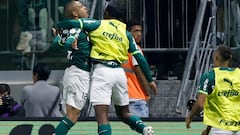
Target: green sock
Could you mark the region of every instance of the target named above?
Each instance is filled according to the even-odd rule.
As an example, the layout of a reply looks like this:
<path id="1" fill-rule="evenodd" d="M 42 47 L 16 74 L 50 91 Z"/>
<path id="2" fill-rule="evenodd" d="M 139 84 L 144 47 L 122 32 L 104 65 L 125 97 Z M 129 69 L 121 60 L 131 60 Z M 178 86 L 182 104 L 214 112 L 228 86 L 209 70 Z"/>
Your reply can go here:
<path id="1" fill-rule="evenodd" d="M 127 121 L 127 122 L 131 129 L 135 130 L 139 133 L 142 133 L 145 126 L 145 125 L 141 119 L 140 117 L 132 115 L 132 116 L 129 117 Z"/>
<path id="2" fill-rule="evenodd" d="M 55 130 L 55 135 L 66 135 L 70 129 L 74 124 L 73 122 L 66 117 L 63 118 L 63 119 L 58 125 Z"/>
<path id="3" fill-rule="evenodd" d="M 98 135 L 111 135 L 111 128 L 110 124 L 102 124 L 98 126 Z"/>

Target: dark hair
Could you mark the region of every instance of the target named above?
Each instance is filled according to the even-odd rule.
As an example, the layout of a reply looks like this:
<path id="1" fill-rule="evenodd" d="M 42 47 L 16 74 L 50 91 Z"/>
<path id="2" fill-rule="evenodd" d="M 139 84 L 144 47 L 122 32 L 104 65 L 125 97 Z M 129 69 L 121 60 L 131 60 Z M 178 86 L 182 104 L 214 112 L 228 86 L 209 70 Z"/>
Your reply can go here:
<path id="1" fill-rule="evenodd" d="M 131 31 L 132 26 L 139 25 L 141 25 L 140 21 L 138 19 L 134 18 L 130 19 L 127 23 L 127 30 L 130 31 Z"/>
<path id="2" fill-rule="evenodd" d="M 9 96 L 10 94 L 10 88 L 8 84 L 4 83 L 0 83 L 0 93 L 2 94 L 6 92 L 8 93 Z"/>
<path id="3" fill-rule="evenodd" d="M 116 3 L 112 1 L 108 2 L 108 4 L 105 10 L 105 12 L 109 12 L 107 13 L 112 17 L 114 17 L 120 20 L 124 21 L 124 20 L 126 17 L 126 13 L 125 9 L 126 11 L 125 7 L 121 6 Z"/>
<path id="4" fill-rule="evenodd" d="M 218 52 L 221 57 L 223 61 L 227 61 L 232 59 L 232 55 L 231 51 L 229 47 L 225 45 L 219 45 L 216 50 L 217 52 L 218 50 Z"/>
<path id="5" fill-rule="evenodd" d="M 48 79 L 51 72 L 51 70 L 49 66 L 45 64 L 41 63 L 37 64 L 36 64 L 33 69 L 33 73 L 34 75 L 38 74 L 38 80 L 47 80 Z"/>

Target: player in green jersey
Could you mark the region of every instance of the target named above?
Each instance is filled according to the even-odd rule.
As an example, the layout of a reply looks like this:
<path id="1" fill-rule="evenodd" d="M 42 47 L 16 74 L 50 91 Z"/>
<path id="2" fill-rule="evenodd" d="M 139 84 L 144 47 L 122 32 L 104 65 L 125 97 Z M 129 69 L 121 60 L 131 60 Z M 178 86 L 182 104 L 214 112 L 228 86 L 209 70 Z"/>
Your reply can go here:
<path id="1" fill-rule="evenodd" d="M 56 47 L 60 47 L 64 48 L 67 52 L 67 59 L 71 62 L 71 66 L 65 69 L 65 72 L 63 78 L 63 105 L 67 105 L 63 108 L 66 108 L 66 115 L 56 128 L 55 133 L 57 135 L 66 135 L 72 126 L 76 123 L 81 111 L 85 104 L 88 96 L 89 91 L 90 75 L 89 70 L 90 72 L 90 63 L 89 59 L 91 47 L 89 41 L 88 36 L 85 32 L 81 31 L 79 27 L 69 27 L 66 25 L 57 24 L 57 31 L 58 35 L 54 38 L 53 45 Z M 72 1 L 67 3 L 65 7 L 65 17 L 72 19 L 78 19 L 81 17 L 88 17 L 88 11 L 86 7 L 81 2 L 77 1 Z M 77 49 L 72 49 L 71 45 L 73 41 L 75 45 L 76 43 Z M 77 39 L 77 41 L 74 40 Z"/>
<path id="2" fill-rule="evenodd" d="M 201 77 L 197 100 L 194 104 L 191 111 L 189 113 L 186 118 L 186 127 L 190 129 L 190 124 L 194 115 L 198 114 L 198 112 L 204 109 L 204 113 L 203 120 L 204 124 L 208 125 L 208 126 L 201 135 L 207 135 L 210 130 L 210 135 L 240 135 L 240 127 L 239 123 L 240 119 L 240 105 L 239 107 L 240 101 L 240 68 L 231 68 L 232 55 L 229 47 L 225 45 L 219 45 L 216 49 L 213 54 L 213 62 L 214 68 L 208 72 L 203 74 Z"/>
<path id="3" fill-rule="evenodd" d="M 94 107 L 98 124 L 98 135 L 111 135 L 111 127 L 108 120 L 108 110 L 111 103 L 111 99 L 113 100 L 115 107 L 117 116 L 125 123 L 129 125 L 132 129 L 144 135 L 153 135 L 153 130 L 151 126 L 146 126 L 139 117 L 130 114 L 128 108 L 129 101 L 127 87 L 127 80 L 123 68 L 121 68 L 121 64 L 127 60 L 129 51 L 135 57 L 139 64 L 148 81 L 150 86 L 156 94 L 157 90 L 157 87 L 150 74 L 149 68 L 147 63 L 144 57 L 138 49 L 136 44 L 133 38 L 130 33 L 126 31 L 126 25 L 117 19 L 122 16 L 123 11 L 120 11 L 120 8 L 111 3 L 107 7 L 105 13 L 105 18 L 108 20 L 100 20 L 102 21 L 87 18 L 76 20 L 68 20 L 62 21 L 62 25 L 67 25 L 74 28 L 79 27 L 84 31 L 88 32 L 91 40 L 92 46 L 90 57 L 93 64 L 93 69 L 91 77 L 90 100 Z M 77 48 L 73 43 L 72 48 Z"/>

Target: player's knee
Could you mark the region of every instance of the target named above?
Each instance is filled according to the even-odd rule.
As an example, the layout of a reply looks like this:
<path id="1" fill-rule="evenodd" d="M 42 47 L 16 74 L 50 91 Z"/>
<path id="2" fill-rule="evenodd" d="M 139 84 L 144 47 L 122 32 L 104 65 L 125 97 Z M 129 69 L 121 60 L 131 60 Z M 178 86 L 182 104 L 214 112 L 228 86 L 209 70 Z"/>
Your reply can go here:
<path id="1" fill-rule="evenodd" d="M 119 119 L 123 120 L 123 121 L 130 117 L 130 112 L 129 114 L 128 106 L 121 107 L 117 107 L 116 105 L 115 109 L 116 107 L 116 113 Z"/>

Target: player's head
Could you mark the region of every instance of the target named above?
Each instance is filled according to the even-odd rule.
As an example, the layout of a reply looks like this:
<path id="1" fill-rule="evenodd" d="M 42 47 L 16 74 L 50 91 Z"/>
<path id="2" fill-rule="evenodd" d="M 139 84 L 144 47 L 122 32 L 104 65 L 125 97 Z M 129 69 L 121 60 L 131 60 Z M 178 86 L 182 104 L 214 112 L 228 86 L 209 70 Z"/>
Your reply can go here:
<path id="1" fill-rule="evenodd" d="M 214 67 L 229 67 L 231 63 L 232 58 L 232 54 L 230 48 L 228 46 L 224 45 L 219 45 L 216 49 L 213 54 L 213 61 Z"/>
<path id="2" fill-rule="evenodd" d="M 128 21 L 127 24 L 127 30 L 132 33 L 133 36 L 137 44 L 138 42 L 138 45 L 141 41 L 142 35 L 142 27 L 140 21 L 139 21 L 136 19 L 132 19 Z"/>
<path id="3" fill-rule="evenodd" d="M 87 6 L 82 2 L 78 1 L 74 1 L 76 0 L 72 1 L 71 1 L 66 4 L 64 9 L 64 13 L 66 18 L 74 19 L 85 18 L 89 17 L 88 10 Z"/>
<path id="4" fill-rule="evenodd" d="M 51 71 L 50 67 L 45 64 L 41 63 L 37 64 L 36 64 L 33 69 L 33 81 L 35 82 L 39 80 L 44 80 L 46 81 L 48 79 L 51 72 Z"/>
<path id="5" fill-rule="evenodd" d="M 125 20 L 126 16 L 126 12 L 124 7 L 122 6 L 121 6 L 114 1 L 113 0 L 111 1 L 107 1 L 105 7 L 104 15 L 104 19 L 117 19 L 123 21 Z"/>

